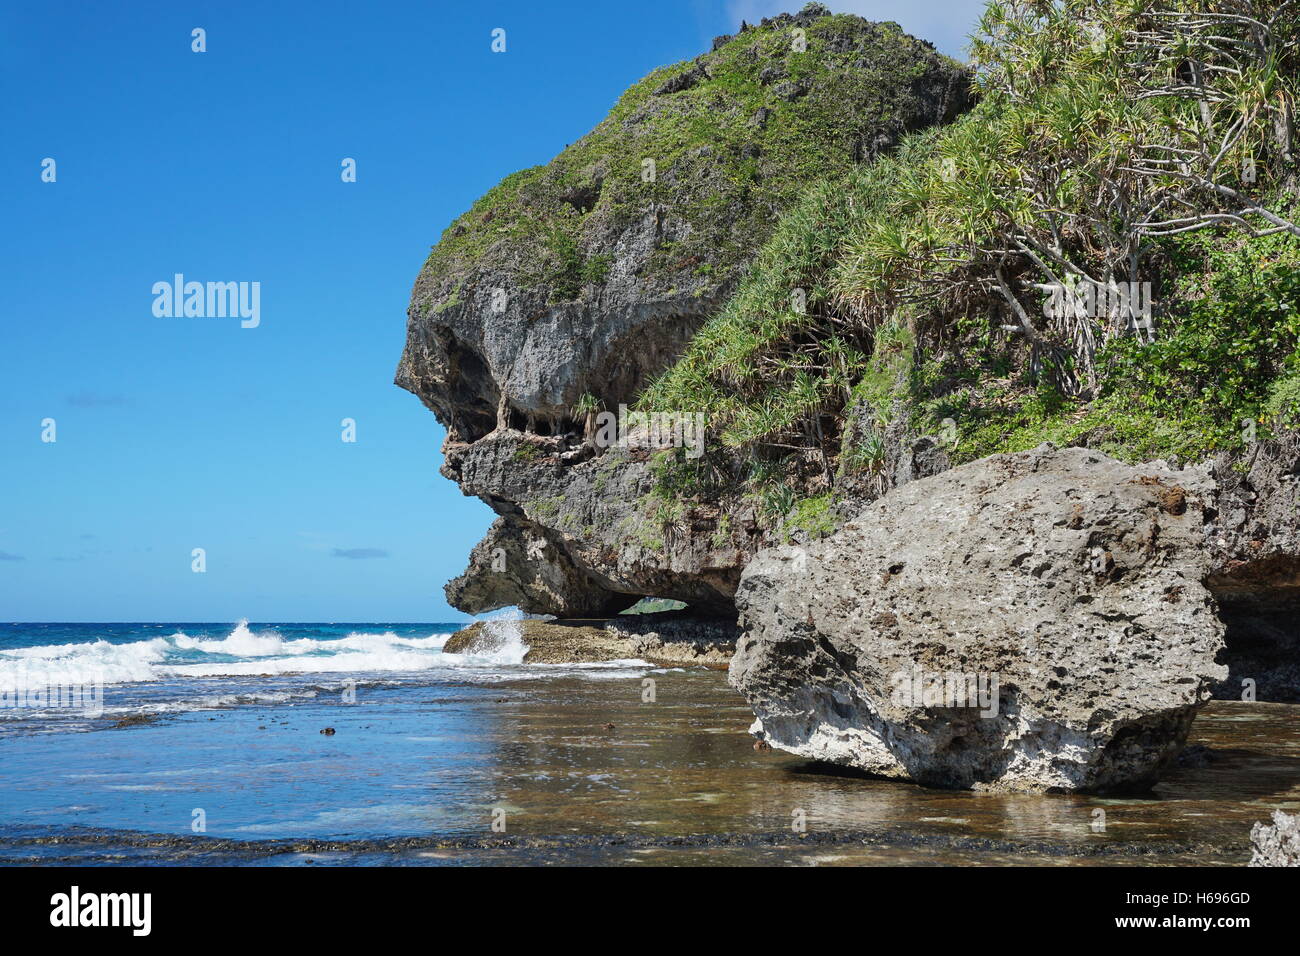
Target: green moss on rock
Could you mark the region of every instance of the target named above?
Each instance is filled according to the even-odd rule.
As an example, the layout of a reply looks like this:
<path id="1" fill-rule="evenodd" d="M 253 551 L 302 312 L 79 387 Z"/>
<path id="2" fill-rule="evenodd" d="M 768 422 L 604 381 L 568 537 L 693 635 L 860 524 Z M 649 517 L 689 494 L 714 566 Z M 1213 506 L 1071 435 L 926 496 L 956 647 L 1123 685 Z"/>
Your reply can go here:
<path id="1" fill-rule="evenodd" d="M 809 16 L 776 18 L 764 26 L 747 28 L 710 53 L 654 71 L 623 93 L 606 119 L 550 162 L 509 175 L 449 226 L 427 260 L 423 272 L 434 288 L 442 277 L 461 273 L 502 247 L 528 246 L 535 254 L 519 264 L 519 284 L 547 283 L 557 301 L 577 297 L 585 285 L 600 281 L 611 262 L 598 240 L 653 208 L 687 221 L 686 236 L 659 248 L 651 268 L 658 274 L 713 272 L 739 261 L 770 228 L 778 212 L 797 198 L 810 181 L 843 173 L 905 133 L 919 102 L 936 94 L 950 96 L 956 109 L 966 102 L 962 68 L 891 23 L 875 24 L 850 15 Z M 802 30 L 807 44 L 801 51 L 794 30 Z"/>

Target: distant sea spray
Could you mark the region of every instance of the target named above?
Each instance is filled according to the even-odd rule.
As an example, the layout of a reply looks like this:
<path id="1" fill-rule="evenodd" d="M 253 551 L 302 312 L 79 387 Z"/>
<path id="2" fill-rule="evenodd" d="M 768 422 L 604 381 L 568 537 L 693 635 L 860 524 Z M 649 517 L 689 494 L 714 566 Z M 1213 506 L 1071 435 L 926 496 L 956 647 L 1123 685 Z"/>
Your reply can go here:
<path id="1" fill-rule="evenodd" d="M 406 637 L 389 631 L 379 633 L 351 630 L 327 637 L 293 637 L 274 630 L 253 630 L 242 620 L 221 637 L 195 637 L 180 629 L 170 634 L 117 642 L 101 639 L 0 649 L 0 691 L 13 695 L 38 686 L 70 687 L 137 683 L 180 678 L 211 678 L 300 673 L 335 674 L 369 671 L 414 672 L 432 667 L 454 625 L 445 632 Z"/>

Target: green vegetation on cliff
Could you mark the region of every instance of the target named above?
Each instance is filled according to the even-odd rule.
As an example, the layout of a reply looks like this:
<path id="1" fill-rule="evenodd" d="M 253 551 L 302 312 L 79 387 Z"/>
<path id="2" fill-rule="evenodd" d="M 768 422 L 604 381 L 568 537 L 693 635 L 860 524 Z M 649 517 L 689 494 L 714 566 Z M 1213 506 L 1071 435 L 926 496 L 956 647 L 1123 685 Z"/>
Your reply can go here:
<path id="1" fill-rule="evenodd" d="M 830 168 L 783 219 L 727 306 L 701 329 L 680 361 L 641 396 L 644 408 L 708 410 L 716 437 L 738 457 L 776 467 L 809 495 L 793 512 L 819 511 L 825 488 L 846 475 L 881 474 L 887 433 L 945 435 L 954 462 L 1024 449 L 1044 441 L 1095 446 L 1128 461 L 1168 456 L 1194 460 L 1250 442 L 1279 420 L 1296 421 L 1300 380 L 1300 230 L 1295 227 L 1293 117 L 1300 52 L 1300 9 L 1281 0 L 1242 3 L 1219 0 L 998 0 L 989 5 L 973 47 L 982 102 L 954 124 L 908 138 L 893 154 L 843 174 Z M 1149 282 L 1151 312 L 1114 304 L 1121 285 L 1138 305 Z"/>
<path id="2" fill-rule="evenodd" d="M 955 111 L 965 105 L 966 90 L 953 88 L 958 66 L 890 23 L 878 24 L 818 10 L 747 28 L 695 60 L 657 69 L 623 93 L 605 120 L 547 164 L 509 175 L 449 226 L 430 255 L 423 271 L 431 279 L 460 275 L 496 247 L 528 250 L 517 261 L 519 284 L 545 283 L 552 289 L 552 302 L 577 298 L 585 287 L 600 283 L 613 261 L 612 250 L 601 245 L 623 225 L 656 209 L 685 221 L 689 229 L 657 250 L 653 270 L 662 275 L 723 269 L 740 261 L 812 179 L 846 174 L 857 162 L 908 133 L 918 100 L 948 96 Z"/>

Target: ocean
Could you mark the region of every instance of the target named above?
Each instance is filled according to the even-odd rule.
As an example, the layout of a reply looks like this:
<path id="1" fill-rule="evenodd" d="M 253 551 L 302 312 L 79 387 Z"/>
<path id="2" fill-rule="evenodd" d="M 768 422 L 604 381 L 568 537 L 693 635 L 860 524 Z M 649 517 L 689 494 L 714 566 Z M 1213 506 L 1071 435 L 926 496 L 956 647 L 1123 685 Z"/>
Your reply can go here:
<path id="1" fill-rule="evenodd" d="M 293 704 L 380 687 L 491 684 L 506 680 L 541 679 L 574 672 L 596 679 L 630 676 L 649 666 L 638 660 L 571 666 L 522 666 L 525 648 L 510 620 L 501 618 L 491 624 L 503 632 L 499 651 L 484 656 L 443 654 L 442 645 L 463 623 L 403 624 L 249 624 L 124 623 L 84 624 L 0 624 L 0 735 L 95 729 L 124 719 L 252 705 Z"/>
<path id="2" fill-rule="evenodd" d="M 1191 741 L 1196 759 L 1172 770 L 1151 795 L 1133 798 L 952 792 L 875 779 L 752 746 L 749 707 L 717 669 L 656 667 L 633 658 L 586 665 L 523 664 L 526 649 L 509 621 L 500 621 L 500 650 L 483 656 L 445 654 L 441 647 L 459 624 L 297 624 L 291 623 L 11 624 L 0 627 L 0 864 L 423 865 L 593 863 L 892 865 L 979 863 L 1239 864 L 1249 857 L 1248 829 L 1272 809 L 1300 803 L 1300 706 L 1214 702 L 1196 719 Z"/>

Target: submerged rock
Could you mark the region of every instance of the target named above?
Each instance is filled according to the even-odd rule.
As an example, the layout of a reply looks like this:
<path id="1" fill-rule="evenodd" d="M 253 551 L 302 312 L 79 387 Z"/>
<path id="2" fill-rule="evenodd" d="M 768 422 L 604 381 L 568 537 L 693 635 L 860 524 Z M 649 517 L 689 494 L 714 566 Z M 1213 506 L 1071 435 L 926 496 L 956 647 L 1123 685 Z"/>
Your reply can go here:
<path id="1" fill-rule="evenodd" d="M 148 714 L 133 714 L 119 719 L 112 725 L 114 729 L 125 729 L 137 726 L 145 726 L 155 723 L 158 719 L 156 715 Z"/>
<path id="2" fill-rule="evenodd" d="M 1275 810 L 1272 815 L 1273 825 L 1255 823 L 1251 830 L 1252 856 L 1249 865 L 1253 867 L 1291 867 L 1300 866 L 1300 816 L 1289 815 Z"/>
<path id="3" fill-rule="evenodd" d="M 663 613 L 635 614 L 613 618 L 604 625 L 605 629 L 627 641 L 633 656 L 657 663 L 701 665 L 719 669 L 727 667 L 734 653 L 739 630 L 735 624 L 726 620 L 696 617 L 687 612 L 667 612 Z"/>
<path id="4" fill-rule="evenodd" d="M 992 457 L 896 488 L 829 538 L 815 544 L 762 551 L 745 571 L 736 597 L 746 629 L 731 666 L 731 682 L 749 698 L 758 718 L 753 730 L 774 746 L 807 757 L 937 786 L 1022 791 L 1104 791 L 1148 788 L 1181 748 L 1195 713 L 1228 670 L 1215 659 L 1225 646 L 1214 600 L 1203 584 L 1210 560 L 1204 548 L 1205 500 L 1215 487 L 1204 470 L 1176 471 L 1160 463 L 1130 467 L 1089 449 L 1041 447 L 1030 452 Z"/>
<path id="5" fill-rule="evenodd" d="M 477 655 L 481 656 L 499 654 L 507 649 L 506 643 L 517 640 L 523 643 L 522 662 L 527 663 L 593 663 L 628 658 L 623 641 L 599 627 L 600 621 L 572 621 L 556 622 L 525 619 L 507 627 L 489 626 L 495 622 L 476 622 L 451 635 L 443 646 L 444 653 Z"/>
<path id="6" fill-rule="evenodd" d="M 696 618 L 675 612 L 659 614 L 631 615 L 606 620 L 519 621 L 518 637 L 526 647 L 522 662 L 555 664 L 592 663 L 623 659 L 640 659 L 656 664 L 673 666 L 700 665 L 719 669 L 726 667 L 735 649 L 736 627 L 726 622 Z M 477 622 L 450 636 L 443 649 L 446 653 L 483 655 L 499 652 L 512 636 L 501 628 L 488 628 L 485 622 Z"/>

